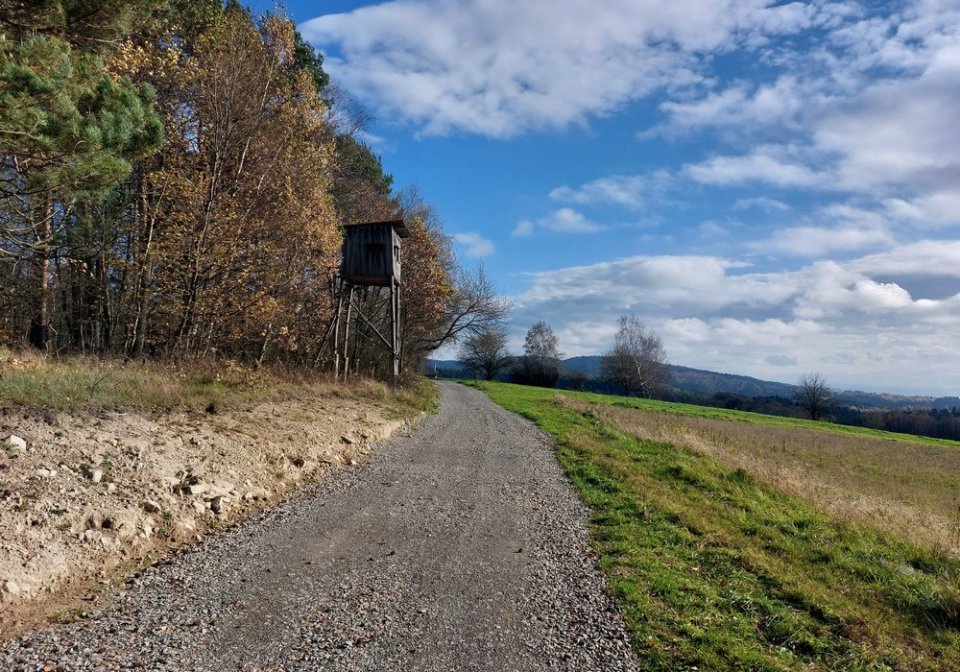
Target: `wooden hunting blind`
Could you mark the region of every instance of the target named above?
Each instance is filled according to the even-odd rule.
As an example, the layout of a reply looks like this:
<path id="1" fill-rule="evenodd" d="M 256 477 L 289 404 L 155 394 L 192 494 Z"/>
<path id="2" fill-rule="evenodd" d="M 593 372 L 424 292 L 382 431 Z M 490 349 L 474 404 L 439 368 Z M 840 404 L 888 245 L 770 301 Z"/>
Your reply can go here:
<path id="1" fill-rule="evenodd" d="M 410 233 L 401 219 L 381 222 L 350 224 L 344 226 L 343 259 L 341 272 L 344 281 L 355 285 L 388 287 L 395 283 L 399 286 L 401 278 L 400 255 L 400 239 L 408 237 Z"/>
<path id="2" fill-rule="evenodd" d="M 401 267 L 400 259 L 401 239 L 409 237 L 409 232 L 402 219 L 377 222 L 345 224 L 336 312 L 332 327 L 334 336 L 335 364 L 335 376 L 339 378 L 342 358 L 344 377 L 350 372 L 349 341 L 351 324 L 356 318 L 359 329 L 361 319 L 368 328 L 391 353 L 392 363 L 392 379 L 395 386 L 399 377 L 400 353 L 400 340 L 399 336 Z M 355 287 L 389 287 L 390 309 L 390 337 L 384 336 L 364 313 L 355 301 Z M 340 339 L 340 326 L 344 303 L 346 304 L 346 317 L 343 323 L 343 340 Z"/>

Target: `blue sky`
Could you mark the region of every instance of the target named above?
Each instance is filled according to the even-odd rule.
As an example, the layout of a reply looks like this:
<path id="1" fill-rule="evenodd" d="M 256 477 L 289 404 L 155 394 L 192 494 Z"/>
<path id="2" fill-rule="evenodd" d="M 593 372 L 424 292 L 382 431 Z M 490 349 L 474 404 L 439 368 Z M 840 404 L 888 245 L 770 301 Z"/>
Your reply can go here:
<path id="1" fill-rule="evenodd" d="M 401 188 L 412 183 L 435 206 L 465 265 L 480 262 L 513 304 L 513 344 L 517 350 L 529 325 L 542 318 L 555 328 L 565 355 L 597 354 L 610 346 L 618 315 L 635 313 L 661 334 L 672 363 L 793 382 L 804 372 L 823 372 L 836 387 L 924 393 L 960 394 L 960 55 L 960 0 L 904 2 L 769 2 L 762 0 L 527 0 L 397 0 L 383 3 L 293 2 L 287 7 L 305 37 L 324 53 L 330 75 L 375 116 L 366 135 Z"/>

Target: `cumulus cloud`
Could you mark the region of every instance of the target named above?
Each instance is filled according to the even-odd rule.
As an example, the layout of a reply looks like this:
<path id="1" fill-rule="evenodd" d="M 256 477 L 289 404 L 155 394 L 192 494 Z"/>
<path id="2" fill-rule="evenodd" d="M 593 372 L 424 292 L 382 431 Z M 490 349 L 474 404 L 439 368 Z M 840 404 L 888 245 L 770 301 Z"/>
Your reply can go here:
<path id="1" fill-rule="evenodd" d="M 784 44 L 772 45 L 767 54 L 768 64 L 784 71 L 766 82 L 732 81 L 705 78 L 700 95 L 660 103 L 665 120 L 642 135 L 679 135 L 705 129 L 716 129 L 722 137 L 735 138 L 739 152 L 719 154 L 684 166 L 682 175 L 713 188 L 765 183 L 783 189 L 847 192 L 872 201 L 904 226 L 929 229 L 960 226 L 960 134 L 955 132 L 960 104 L 960 4 L 946 0 L 927 0 L 908 4 L 891 14 L 848 12 L 834 21 L 819 24 L 827 31 L 818 48 L 802 52 Z M 744 151 L 742 146 L 759 133 L 764 142 Z"/>
<path id="2" fill-rule="evenodd" d="M 886 188 L 907 186 L 914 189 L 937 190 L 955 186 L 960 175 L 960 134 L 956 133 L 957 111 L 960 106 L 960 44 L 938 50 L 920 77 L 880 82 L 868 87 L 856 97 L 839 105 L 817 124 L 813 132 L 813 140 L 818 147 L 840 157 L 836 167 L 837 177 L 849 189 L 884 192 Z"/>
<path id="3" fill-rule="evenodd" d="M 729 307 L 758 308 L 784 301 L 795 291 L 788 276 L 770 276 L 763 274 L 727 274 L 730 270 L 747 268 L 743 263 L 717 257 L 679 256 L 633 257 L 533 274 L 530 288 L 514 300 L 519 311 L 526 306 L 550 304 L 583 306 L 591 316 L 601 307 L 619 306 L 618 310 L 630 310 L 654 313 L 666 310 L 697 314 L 717 313 Z"/>
<path id="4" fill-rule="evenodd" d="M 660 135 L 671 137 L 709 128 L 734 128 L 744 132 L 752 132 L 774 126 L 780 131 L 787 129 L 801 129 L 804 119 L 818 104 L 818 99 L 824 96 L 823 85 L 820 81 L 800 81 L 795 74 L 787 74 L 768 84 L 735 83 L 727 88 L 708 92 L 703 98 L 687 101 L 665 101 L 659 106 L 667 121 L 640 133 L 639 138 L 644 139 Z"/>
<path id="5" fill-rule="evenodd" d="M 531 129 L 560 128 L 611 112 L 662 87 L 700 82 L 699 61 L 706 54 L 728 51 L 740 46 L 761 47 L 770 36 L 792 34 L 833 19 L 826 8 L 798 3 L 779 5 L 770 0 L 652 0 L 648 2 L 594 2 L 590 0 L 563 0 L 510 3 L 467 0 L 396 0 L 343 13 L 317 17 L 298 26 L 305 37 L 327 54 L 325 65 L 350 91 L 373 104 L 382 115 L 417 125 L 426 134 L 445 134 L 458 130 L 505 138 Z"/>
<path id="6" fill-rule="evenodd" d="M 853 271 L 870 276 L 890 276 L 894 275 L 917 276 L 933 276 L 960 279 L 960 241 L 952 240 L 924 240 L 901 246 L 896 249 L 863 257 L 848 264 Z"/>
<path id="7" fill-rule="evenodd" d="M 494 252 L 495 248 L 494 244 L 490 240 L 477 233 L 468 232 L 464 233 L 456 233 L 453 237 L 455 241 L 463 247 L 466 255 L 472 257 L 484 257 L 488 256 Z"/>
<path id="8" fill-rule="evenodd" d="M 835 203 L 821 209 L 809 217 L 817 225 L 795 225 L 776 230 L 769 238 L 752 242 L 747 245 L 748 249 L 773 254 L 800 257 L 819 257 L 842 252 L 861 252 L 872 249 L 889 248 L 895 246 L 897 241 L 890 231 L 888 221 L 883 214 L 842 203 Z"/>
<path id="9" fill-rule="evenodd" d="M 763 272 L 737 260 L 704 256 L 634 257 L 531 274 L 529 288 L 512 298 L 515 324 L 526 324 L 542 318 L 571 339 L 560 345 L 568 355 L 596 354 L 608 348 L 617 316 L 630 313 L 639 316 L 661 333 L 672 361 L 686 365 L 770 377 L 773 365 L 778 376 L 822 369 L 833 377 L 875 385 L 894 377 L 904 388 L 946 391 L 951 383 L 946 373 L 960 366 L 952 335 L 960 326 L 960 292 L 938 299 L 918 298 L 899 283 L 881 279 L 886 272 L 913 272 L 939 243 L 924 240 L 906 248 L 862 257 L 846 262 L 818 261 L 793 271 Z M 927 272 L 960 277 L 960 243 L 952 243 L 940 251 L 936 267 L 926 266 Z"/>
<path id="10" fill-rule="evenodd" d="M 932 192 L 915 198 L 902 198 L 892 197 L 883 201 L 883 205 L 889 216 L 908 222 L 920 228 L 935 229 L 960 226 L 960 190 L 950 190 L 946 189 Z"/>

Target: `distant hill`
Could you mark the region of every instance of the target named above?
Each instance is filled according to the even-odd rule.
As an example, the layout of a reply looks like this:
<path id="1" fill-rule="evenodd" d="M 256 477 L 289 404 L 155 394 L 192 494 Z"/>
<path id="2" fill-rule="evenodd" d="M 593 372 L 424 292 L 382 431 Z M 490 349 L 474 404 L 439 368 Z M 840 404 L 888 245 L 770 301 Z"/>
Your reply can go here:
<path id="1" fill-rule="evenodd" d="M 709 397 L 719 393 L 742 395 L 748 397 L 792 397 L 795 386 L 787 383 L 763 380 L 743 375 L 722 373 L 670 364 L 671 387 L 679 391 Z M 917 409 L 948 409 L 960 407 L 960 397 L 913 396 L 855 391 L 835 391 L 834 398 L 839 404 L 866 409 L 906 410 Z M 563 360 L 562 364 L 567 373 L 581 373 L 593 378 L 599 377 L 601 356 L 578 356 Z M 427 374 L 443 377 L 458 377 L 469 374 L 458 360 L 427 360 Z"/>
<path id="2" fill-rule="evenodd" d="M 729 374 L 697 369 L 671 364 L 669 367 L 671 378 L 670 384 L 677 389 L 700 394 L 711 395 L 721 392 L 740 394 L 753 397 L 760 396 L 792 396 L 794 386 L 786 383 L 767 381 L 743 375 Z M 601 356 L 580 356 L 564 360 L 563 364 L 566 370 L 572 373 L 584 373 L 591 376 L 599 376 Z"/>

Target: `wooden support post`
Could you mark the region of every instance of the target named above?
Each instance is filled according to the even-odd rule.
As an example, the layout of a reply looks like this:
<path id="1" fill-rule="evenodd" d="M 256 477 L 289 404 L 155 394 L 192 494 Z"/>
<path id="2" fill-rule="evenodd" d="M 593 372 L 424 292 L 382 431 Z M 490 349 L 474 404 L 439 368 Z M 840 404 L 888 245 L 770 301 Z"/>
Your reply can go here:
<path id="1" fill-rule="evenodd" d="M 340 371 L 340 361 L 341 355 L 340 351 L 339 336 L 340 321 L 342 310 L 344 285 L 341 279 L 339 282 L 339 291 L 337 291 L 336 307 L 336 311 L 334 319 L 334 375 L 335 381 L 339 381 Z"/>
<path id="2" fill-rule="evenodd" d="M 347 298 L 347 314 L 344 329 L 344 337 L 343 352 L 344 366 L 343 371 L 345 380 L 349 377 L 350 369 L 349 346 L 350 324 L 352 320 L 353 299 L 354 291 L 354 286 L 350 283 Z"/>
<path id="3" fill-rule="evenodd" d="M 395 389 L 399 381 L 399 285 L 395 280 L 391 279 L 390 286 L 391 320 L 391 345 L 392 367 L 392 384 Z"/>

